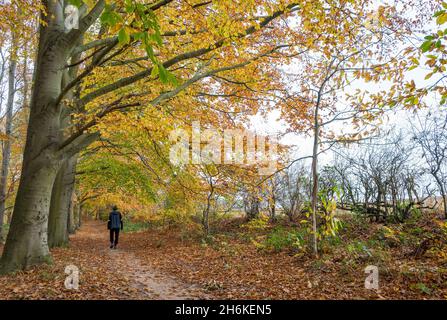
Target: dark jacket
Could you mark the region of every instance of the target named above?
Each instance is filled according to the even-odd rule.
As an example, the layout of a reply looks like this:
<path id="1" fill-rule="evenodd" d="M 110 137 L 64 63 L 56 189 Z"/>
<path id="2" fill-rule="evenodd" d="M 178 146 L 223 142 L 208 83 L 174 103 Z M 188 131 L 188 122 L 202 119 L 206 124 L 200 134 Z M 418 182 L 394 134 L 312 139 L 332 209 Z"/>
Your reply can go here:
<path id="1" fill-rule="evenodd" d="M 108 227 L 109 230 L 114 229 L 123 229 L 123 225 L 122 216 L 120 212 L 118 211 L 113 211 L 109 214 Z"/>

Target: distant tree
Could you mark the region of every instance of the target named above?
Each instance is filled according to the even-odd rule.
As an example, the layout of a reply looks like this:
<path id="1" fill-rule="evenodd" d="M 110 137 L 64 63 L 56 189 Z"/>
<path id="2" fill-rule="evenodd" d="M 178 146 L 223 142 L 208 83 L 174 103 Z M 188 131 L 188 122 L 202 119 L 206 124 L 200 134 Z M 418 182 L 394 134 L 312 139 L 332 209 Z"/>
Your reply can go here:
<path id="1" fill-rule="evenodd" d="M 277 200 L 283 210 L 284 214 L 288 217 L 291 222 L 296 220 L 305 208 L 306 204 L 309 204 L 311 187 L 310 180 L 310 176 L 308 172 L 308 168 L 301 164 L 298 164 L 291 167 L 278 175 L 278 179 L 279 183 Z"/>
<path id="2" fill-rule="evenodd" d="M 427 170 L 429 174 L 433 177 L 436 182 L 438 189 L 443 201 L 444 218 L 447 219 L 447 115 L 443 113 L 439 115 L 430 114 L 420 122 L 420 128 L 413 127 L 415 135 L 414 134 L 414 139 L 421 149 L 423 157 L 428 167 Z"/>

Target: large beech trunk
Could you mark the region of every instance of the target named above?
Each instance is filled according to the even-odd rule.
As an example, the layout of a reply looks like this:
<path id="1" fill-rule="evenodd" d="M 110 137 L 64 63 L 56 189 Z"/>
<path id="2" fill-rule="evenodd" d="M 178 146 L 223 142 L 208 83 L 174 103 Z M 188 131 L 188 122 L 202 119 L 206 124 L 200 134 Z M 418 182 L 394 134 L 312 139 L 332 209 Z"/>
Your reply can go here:
<path id="1" fill-rule="evenodd" d="M 26 145 L 25 146 L 21 178 L 15 203 L 11 224 L 1 262 L 1 272 L 7 272 L 25 268 L 31 265 L 49 261 L 49 254 L 47 238 L 48 215 L 52 189 L 61 161 L 58 157 L 58 151 L 53 139 L 58 129 L 58 122 L 57 110 L 53 109 L 41 114 L 31 112 Z M 39 108 L 46 107 L 50 109 L 55 107 L 50 104 L 53 94 L 45 86 L 52 81 L 37 81 L 35 85 L 42 84 L 36 91 L 31 106 Z M 55 72 L 49 77 L 54 77 Z"/>
<path id="2" fill-rule="evenodd" d="M 50 248 L 67 246 L 69 239 L 68 235 L 70 230 L 69 220 L 70 214 L 72 197 L 74 189 L 75 179 L 75 173 L 77 161 L 77 155 L 65 161 L 64 161 L 57 175 L 53 186 L 49 216 L 48 229 L 48 241 Z M 61 129 L 59 133 L 59 140 L 61 144 L 65 138 L 64 129 L 70 125 L 70 119 L 69 114 L 63 114 L 60 119 Z M 77 66 L 74 70 L 66 70 L 62 81 L 63 85 L 74 79 L 77 71 Z M 73 100 L 75 97 L 72 90 L 66 94 L 67 99 Z M 76 57 L 76 61 L 80 57 Z"/>
<path id="3" fill-rule="evenodd" d="M 49 214 L 48 237 L 48 241 L 50 248 L 57 247 L 63 247 L 68 245 L 69 239 L 68 235 L 71 233 L 70 222 L 70 211 L 72 211 L 72 198 L 74 190 L 75 180 L 75 173 L 77 162 L 78 154 L 67 160 L 64 161 L 57 175 L 53 186 L 50 210 Z M 60 121 L 59 142 L 63 143 L 70 131 L 66 129 L 71 125 L 71 117 L 69 112 L 63 112 Z M 64 87 L 76 78 L 78 72 L 79 66 L 78 64 L 70 68 L 65 68 L 62 79 L 62 87 Z M 79 91 L 71 90 L 65 94 L 66 100 L 70 101 L 79 100 Z M 71 61 L 79 61 L 81 57 L 80 53 L 71 57 Z M 83 37 L 80 37 L 78 45 L 82 42 Z"/>
<path id="4" fill-rule="evenodd" d="M 51 202 L 48 224 L 48 243 L 50 248 L 55 247 L 62 247 L 68 245 L 68 239 L 69 231 L 68 229 L 69 215 L 72 205 L 72 196 L 74 188 L 75 176 L 76 156 L 64 162 L 59 171 L 52 189 Z"/>
<path id="5" fill-rule="evenodd" d="M 22 182 L 19 187 L 10 228 L 3 254 L 1 262 L 2 272 L 9 272 L 19 269 L 23 269 L 31 265 L 47 262 L 51 261 L 47 241 L 47 222 L 51 193 L 51 189 L 57 170 L 55 166 L 45 166 L 33 172 L 27 170 L 22 176 Z"/>

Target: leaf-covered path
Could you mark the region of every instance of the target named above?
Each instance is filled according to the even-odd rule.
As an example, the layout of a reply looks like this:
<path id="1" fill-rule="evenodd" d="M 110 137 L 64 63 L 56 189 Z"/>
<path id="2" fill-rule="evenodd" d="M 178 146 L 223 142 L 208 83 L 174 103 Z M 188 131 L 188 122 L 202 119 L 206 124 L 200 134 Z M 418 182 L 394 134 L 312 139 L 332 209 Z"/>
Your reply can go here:
<path id="1" fill-rule="evenodd" d="M 126 299 L 147 299 L 154 300 L 161 299 L 165 300 L 178 299 L 195 299 L 212 298 L 199 285 L 182 282 L 174 276 L 162 273 L 152 266 L 150 260 L 157 260 L 156 256 L 144 261 L 138 258 L 133 246 L 136 240 L 128 238 L 138 236 L 144 236 L 144 234 L 129 234 L 121 233 L 118 249 L 113 250 L 109 248 L 108 232 L 104 223 L 96 221 L 86 221 L 80 230 L 74 235 L 70 237 L 70 246 L 66 248 L 57 248 L 52 250 L 54 263 L 50 265 L 36 266 L 29 270 L 6 276 L 0 276 L 0 297 L 4 299 Z M 78 290 L 69 290 L 65 288 L 65 280 L 68 275 L 65 272 L 65 268 L 71 265 L 78 267 L 80 272 Z M 4 249 L 0 245 L 0 252 Z"/>
<path id="2" fill-rule="evenodd" d="M 123 292 L 132 292 L 131 298 L 142 299 L 159 299 L 163 300 L 184 299 L 194 299 L 207 298 L 210 296 L 204 293 L 197 285 L 184 283 L 172 276 L 161 273 L 148 264 L 141 261 L 132 250 L 132 242 L 129 242 L 127 233 L 120 233 L 120 242 L 117 249 L 108 249 L 108 233 L 103 222 L 88 221 L 79 232 L 71 238 L 72 246 L 88 247 L 92 247 L 99 243 L 102 247 L 97 254 L 105 261 L 111 264 L 111 271 L 119 276 L 119 277 L 128 281 L 128 287 L 121 288 Z M 126 294 L 121 298 L 129 298 Z M 123 283 L 117 283 L 118 288 Z"/>

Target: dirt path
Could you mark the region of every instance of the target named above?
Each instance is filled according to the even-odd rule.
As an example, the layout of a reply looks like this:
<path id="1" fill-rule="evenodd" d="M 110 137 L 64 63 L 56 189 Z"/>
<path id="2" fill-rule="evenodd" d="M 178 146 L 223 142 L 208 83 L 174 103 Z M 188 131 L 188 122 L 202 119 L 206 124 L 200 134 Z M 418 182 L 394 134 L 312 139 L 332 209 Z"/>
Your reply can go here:
<path id="1" fill-rule="evenodd" d="M 180 281 L 173 276 L 160 273 L 155 269 L 146 263 L 142 263 L 135 252 L 132 251 L 131 244 L 127 240 L 127 235 L 120 232 L 120 242 L 117 249 L 109 249 L 108 233 L 104 223 L 95 221 L 88 221 L 82 227 L 72 238 L 72 240 L 79 240 L 86 241 L 92 245 L 100 247 L 98 254 L 105 256 L 106 260 L 112 261 L 111 268 L 125 279 L 128 279 L 131 286 L 137 293 L 134 299 L 165 300 L 181 300 L 208 299 L 211 297 L 203 291 L 199 286 L 192 284 L 187 284 Z"/>

